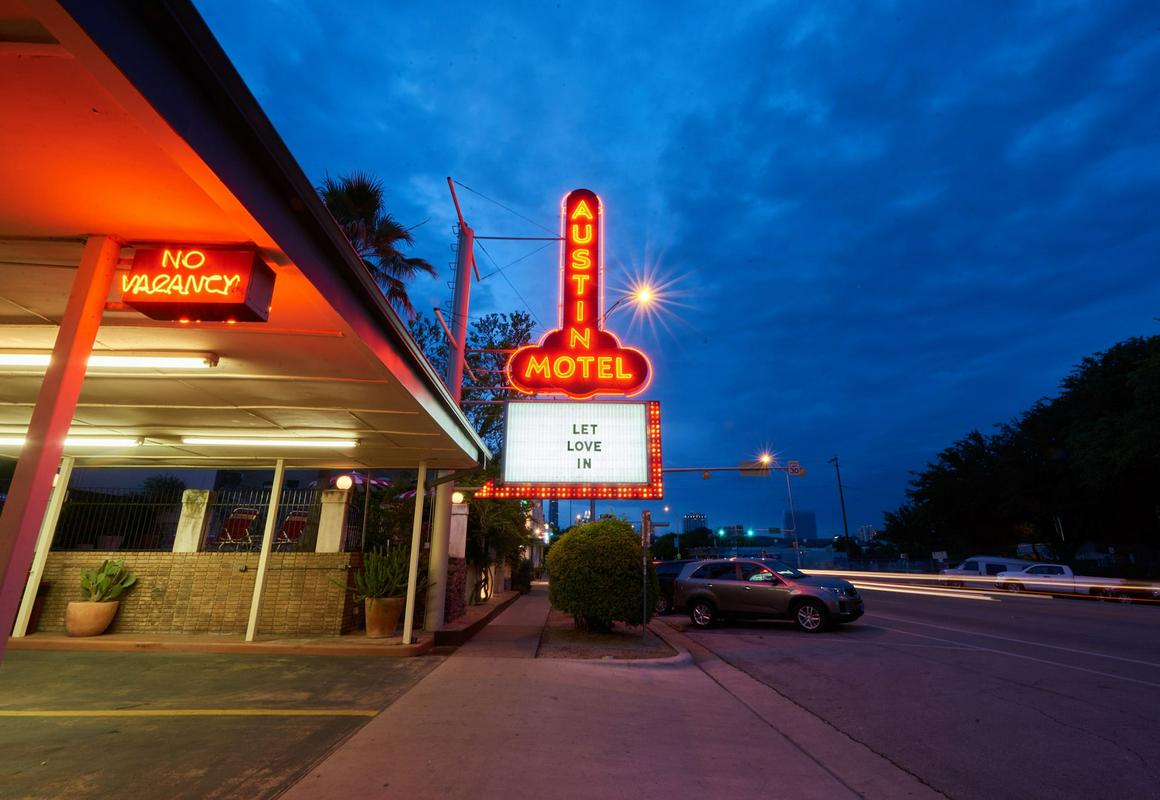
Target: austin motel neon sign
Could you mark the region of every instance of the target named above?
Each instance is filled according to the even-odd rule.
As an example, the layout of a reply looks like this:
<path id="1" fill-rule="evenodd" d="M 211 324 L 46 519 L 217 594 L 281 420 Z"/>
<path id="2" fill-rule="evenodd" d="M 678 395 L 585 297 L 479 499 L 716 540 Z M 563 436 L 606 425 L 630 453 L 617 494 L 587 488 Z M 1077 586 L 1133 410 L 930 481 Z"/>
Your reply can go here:
<path id="1" fill-rule="evenodd" d="M 190 321 L 252 321 L 265 322 L 268 318 L 275 280 L 275 274 L 252 249 L 219 249 L 182 245 L 140 249 L 135 250 L 131 270 L 120 277 L 121 301 L 152 319 Z"/>
<path id="2" fill-rule="evenodd" d="M 561 268 L 559 328 L 546 334 L 538 343 L 517 349 L 509 358 L 506 369 L 509 384 L 523 394 L 562 394 L 581 401 L 599 395 L 636 395 L 644 391 L 651 381 L 651 364 L 641 351 L 623 346 L 615 335 L 603 329 L 603 212 L 600 198 L 589 189 L 570 191 L 562 205 L 563 242 Z M 559 455 L 565 459 L 576 459 L 574 470 L 567 461 L 567 479 L 560 478 L 559 464 L 547 481 L 496 484 L 490 480 L 473 495 L 478 498 L 577 498 L 635 500 L 659 499 L 664 497 L 659 403 L 652 401 L 644 404 L 644 442 L 639 450 L 611 440 L 584 412 L 585 403 L 559 403 L 574 420 L 561 432 L 566 441 Z M 596 474 L 594 458 L 644 459 L 645 481 L 638 483 L 575 479 L 588 467 Z M 559 447 L 558 435 L 545 436 L 545 448 L 549 438 Z M 511 413 L 509 408 L 507 435 L 511 436 Z M 505 444 L 505 459 L 513 456 Z"/>
<path id="3" fill-rule="evenodd" d="M 651 366 L 646 356 L 638 350 L 623 346 L 615 335 L 602 327 L 603 303 L 602 283 L 603 261 L 603 213 L 600 198 L 589 189 L 577 189 L 565 196 L 562 212 L 563 234 L 560 298 L 560 327 L 546 334 L 539 343 L 519 348 L 508 360 L 507 373 L 510 386 L 525 394 L 564 394 L 577 400 L 600 395 L 637 395 L 646 389 L 651 379 Z"/>

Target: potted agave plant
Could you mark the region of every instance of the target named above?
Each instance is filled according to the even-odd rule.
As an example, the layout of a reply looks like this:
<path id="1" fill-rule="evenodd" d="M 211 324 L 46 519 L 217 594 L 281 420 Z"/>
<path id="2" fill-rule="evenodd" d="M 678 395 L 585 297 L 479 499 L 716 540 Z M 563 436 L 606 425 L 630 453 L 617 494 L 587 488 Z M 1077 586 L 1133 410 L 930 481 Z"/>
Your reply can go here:
<path id="1" fill-rule="evenodd" d="M 83 601 L 69 601 L 66 611 L 66 631 L 69 636 L 79 637 L 100 635 L 106 630 L 116 614 L 120 603 L 118 598 L 136 582 L 136 576 L 124 567 L 121 561 L 105 560 L 98 569 L 83 571 L 81 582 Z"/>
<path id="2" fill-rule="evenodd" d="M 401 547 L 393 547 L 387 550 L 377 549 L 365 552 L 362 567 L 353 573 L 354 586 L 342 586 L 353 593 L 355 601 L 365 603 L 366 637 L 371 638 L 385 638 L 394 634 L 403 611 L 409 568 L 408 551 Z"/>

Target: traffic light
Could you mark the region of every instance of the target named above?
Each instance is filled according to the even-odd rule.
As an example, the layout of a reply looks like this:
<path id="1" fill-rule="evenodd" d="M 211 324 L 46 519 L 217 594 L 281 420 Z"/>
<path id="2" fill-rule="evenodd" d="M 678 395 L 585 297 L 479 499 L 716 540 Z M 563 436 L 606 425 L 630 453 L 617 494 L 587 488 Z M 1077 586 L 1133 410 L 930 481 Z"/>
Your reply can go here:
<path id="1" fill-rule="evenodd" d="M 755 535 L 755 531 L 752 529 L 748 529 L 746 533 L 747 538 L 748 537 L 752 537 Z"/>
<path id="2" fill-rule="evenodd" d="M 717 534 L 719 537 L 723 537 L 727 534 L 724 528 L 720 528 L 719 530 L 718 528 Z"/>

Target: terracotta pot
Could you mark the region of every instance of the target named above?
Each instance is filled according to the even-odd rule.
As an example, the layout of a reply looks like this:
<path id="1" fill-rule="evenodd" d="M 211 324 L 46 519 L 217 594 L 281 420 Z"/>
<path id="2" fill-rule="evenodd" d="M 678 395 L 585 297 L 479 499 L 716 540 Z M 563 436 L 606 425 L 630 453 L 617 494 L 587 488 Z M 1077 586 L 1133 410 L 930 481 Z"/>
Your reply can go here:
<path id="1" fill-rule="evenodd" d="M 368 598 L 364 600 L 366 627 L 366 637 L 371 638 L 385 638 L 393 635 L 398 625 L 404 606 L 404 597 L 387 597 L 385 598 Z"/>
<path id="2" fill-rule="evenodd" d="M 66 631 L 69 636 L 76 637 L 96 636 L 105 632 L 115 616 L 119 607 L 119 601 L 96 602 L 92 601 L 74 601 L 68 603 L 66 611 Z"/>

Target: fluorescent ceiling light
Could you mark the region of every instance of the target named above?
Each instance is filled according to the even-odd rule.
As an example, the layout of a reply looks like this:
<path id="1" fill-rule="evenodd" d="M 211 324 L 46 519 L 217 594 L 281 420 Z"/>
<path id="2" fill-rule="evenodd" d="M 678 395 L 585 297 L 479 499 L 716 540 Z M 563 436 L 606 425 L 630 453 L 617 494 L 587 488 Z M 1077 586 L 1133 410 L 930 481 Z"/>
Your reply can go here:
<path id="1" fill-rule="evenodd" d="M 88 368 L 173 369 L 204 369 L 216 366 L 218 362 L 218 355 L 209 353 L 141 353 L 107 351 L 91 353 L 87 363 Z M 38 352 L 0 352 L 0 366 L 19 367 L 47 367 L 51 359 L 51 353 L 46 351 Z"/>
<path id="2" fill-rule="evenodd" d="M 293 448 L 297 447 L 312 448 L 346 448 L 359 446 L 358 440 L 352 439 L 301 439 L 293 438 L 285 439 L 263 438 L 188 437 L 182 437 L 182 443 L 188 445 L 278 447 Z"/>
<path id="3" fill-rule="evenodd" d="M 141 446 L 143 442 L 140 438 L 126 437 L 70 437 L 64 440 L 65 447 L 89 447 L 124 448 Z M 23 446 L 26 440 L 25 436 L 0 436 L 0 446 Z"/>

